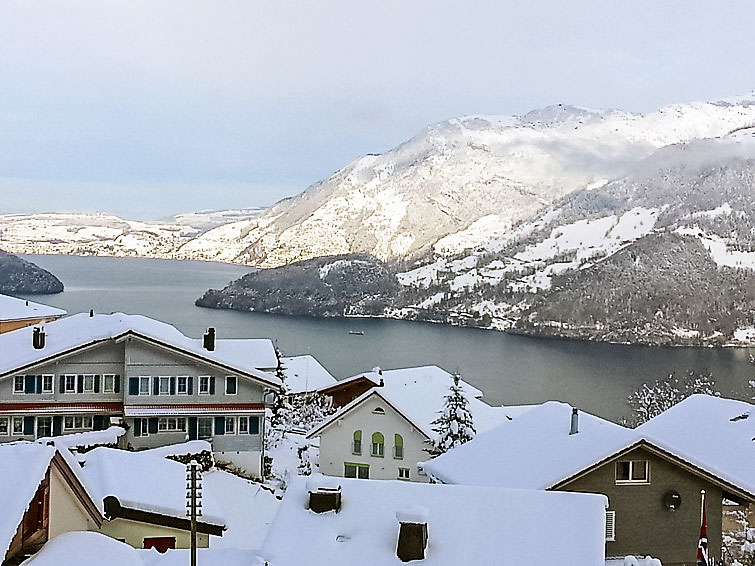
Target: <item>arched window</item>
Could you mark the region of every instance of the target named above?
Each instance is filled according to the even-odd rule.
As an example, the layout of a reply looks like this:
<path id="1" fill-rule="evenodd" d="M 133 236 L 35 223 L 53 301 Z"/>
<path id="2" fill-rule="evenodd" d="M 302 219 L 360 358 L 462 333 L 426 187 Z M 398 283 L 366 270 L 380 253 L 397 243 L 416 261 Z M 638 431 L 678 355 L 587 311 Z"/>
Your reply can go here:
<path id="1" fill-rule="evenodd" d="M 399 434 L 395 434 L 394 439 L 394 455 L 393 453 L 395 459 L 403 459 L 403 437 Z"/>
<path id="2" fill-rule="evenodd" d="M 372 434 L 372 444 L 371 455 L 377 457 L 384 457 L 384 436 L 380 432 L 376 432 Z"/>
<path id="3" fill-rule="evenodd" d="M 375 414 L 385 415 L 385 410 L 381 407 L 377 407 L 372 411 Z"/>
<path id="4" fill-rule="evenodd" d="M 358 430 L 353 433 L 352 453 L 356 455 L 361 455 L 362 449 L 361 443 L 362 439 L 362 431 Z"/>

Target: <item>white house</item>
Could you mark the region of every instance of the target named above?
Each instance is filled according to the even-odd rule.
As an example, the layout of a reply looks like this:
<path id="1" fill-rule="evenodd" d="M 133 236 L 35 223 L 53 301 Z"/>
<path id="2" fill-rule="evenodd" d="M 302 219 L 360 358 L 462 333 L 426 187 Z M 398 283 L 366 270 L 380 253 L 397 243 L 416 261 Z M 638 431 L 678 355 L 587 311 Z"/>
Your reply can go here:
<path id="1" fill-rule="evenodd" d="M 284 368 L 285 382 L 289 392 L 293 394 L 308 392 L 332 385 L 337 382 L 330 372 L 325 368 L 311 355 L 300 355 L 302 356 L 285 357 L 281 359 Z"/>
<path id="2" fill-rule="evenodd" d="M 417 463 L 427 460 L 430 443 L 437 435 L 432 424 L 443 408 L 444 399 L 453 383 L 453 376 L 436 366 L 419 367 L 385 371 L 380 374 L 381 385 L 368 390 L 346 405 L 308 434 L 308 438 L 320 437 L 320 471 L 326 475 L 359 478 L 428 481 Z M 459 381 L 467 395 L 477 432 L 485 431 L 507 419 L 507 409 L 491 407 L 479 399 L 483 393 L 467 383 Z"/>
<path id="3" fill-rule="evenodd" d="M 299 477 L 289 487 L 260 553 L 269 566 L 352 566 L 356 564 L 369 564 L 373 566 L 394 566 L 405 561 L 424 566 L 491 565 L 495 564 L 604 566 L 603 528 L 605 515 L 605 497 L 594 495 L 422 484 L 397 481 L 371 482 L 314 475 L 309 480 Z"/>

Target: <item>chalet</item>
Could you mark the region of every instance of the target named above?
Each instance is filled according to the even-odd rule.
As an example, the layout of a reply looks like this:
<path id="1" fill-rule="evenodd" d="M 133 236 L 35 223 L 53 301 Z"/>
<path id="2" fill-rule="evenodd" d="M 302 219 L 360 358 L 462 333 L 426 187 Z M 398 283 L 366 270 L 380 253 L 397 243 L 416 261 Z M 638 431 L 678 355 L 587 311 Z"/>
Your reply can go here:
<path id="1" fill-rule="evenodd" d="M 0 563 L 4 565 L 19 562 L 24 556 L 35 552 L 48 540 L 62 533 L 77 530 L 95 530 L 103 523 L 102 506 L 91 498 L 75 461 L 68 451 L 59 451 L 52 446 L 26 442 L 0 445 L 0 476 L 6 479 L 0 486 L 0 501 L 2 505 L 0 516 Z"/>
<path id="2" fill-rule="evenodd" d="M 603 526 L 605 518 L 605 498 L 590 494 L 556 493 L 459 486 L 434 485 L 395 481 L 372 482 L 315 475 L 307 479 L 298 476 L 290 485 L 260 552 L 263 559 L 272 566 L 342 566 L 367 563 L 373 566 L 394 566 L 403 562 L 426 566 L 517 564 L 529 565 L 570 564 L 585 566 L 604 566 Z M 306 536 L 292 536 L 292 533 L 306 533 Z"/>
<path id="3" fill-rule="evenodd" d="M 214 329 L 209 329 L 202 339 L 188 338 L 172 326 L 146 317 L 121 314 L 102 315 L 91 313 L 70 316 L 41 326 L 23 328 L 0 335 L 0 442 L 45 437 L 108 428 L 113 421 L 122 422 L 129 431 L 120 440 L 123 447 L 141 449 L 171 444 L 189 439 L 205 439 L 210 441 L 217 459 L 231 461 L 252 474 L 259 473 L 264 425 L 264 410 L 267 393 L 279 390 L 281 382 L 271 372 L 278 363 L 271 340 L 218 340 Z"/>
<path id="4" fill-rule="evenodd" d="M 382 385 L 369 389 L 343 407 L 309 433 L 308 438 L 320 437 L 320 471 L 326 475 L 361 478 L 429 481 L 417 463 L 427 460 L 430 443 L 437 435 L 432 424 L 443 408 L 444 399 L 453 383 L 453 376 L 435 365 L 381 372 Z M 483 393 L 466 382 L 459 381 L 467 395 L 477 431 L 483 431 L 497 425 L 507 418 L 505 411 L 490 406 L 479 399 Z"/>
<path id="5" fill-rule="evenodd" d="M 28 326 L 53 321 L 58 319 L 67 313 L 64 310 L 34 302 L 0 294 L 0 334 Z"/>
<path id="6" fill-rule="evenodd" d="M 426 470 L 435 480 L 443 483 L 559 491 L 598 493 L 607 496 L 609 503 L 606 524 L 606 552 L 607 556 L 650 555 L 659 557 L 664 565 L 695 564 L 700 525 L 701 491 L 705 490 L 710 555 L 718 559 L 721 555 L 722 498 L 745 503 L 755 502 L 755 477 L 751 468 L 752 446 L 743 442 L 742 438 L 755 436 L 751 423 L 742 427 L 737 450 L 742 455 L 730 458 L 714 447 L 713 432 L 702 432 L 710 441 L 695 449 L 694 444 L 702 430 L 718 428 L 719 439 L 724 430 L 712 423 L 707 410 L 695 410 L 693 420 L 682 405 L 676 434 L 661 421 L 631 430 L 586 413 L 579 413 L 564 403 L 548 402 L 531 410 L 459 447 L 424 464 Z M 736 424 L 731 419 L 750 412 L 730 406 L 713 413 L 728 415 L 725 423 Z M 702 405 L 719 402 L 714 398 L 704 398 Z"/>

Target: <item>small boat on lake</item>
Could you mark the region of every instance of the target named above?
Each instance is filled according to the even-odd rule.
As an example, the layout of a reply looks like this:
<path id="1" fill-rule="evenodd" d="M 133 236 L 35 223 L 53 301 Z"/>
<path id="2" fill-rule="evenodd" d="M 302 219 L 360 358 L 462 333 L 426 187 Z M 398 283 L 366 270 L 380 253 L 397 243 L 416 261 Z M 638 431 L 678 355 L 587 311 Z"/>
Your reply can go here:
<path id="1" fill-rule="evenodd" d="M 358 335 L 360 336 L 365 334 L 366 333 L 362 330 L 348 330 L 348 334 L 351 335 Z"/>

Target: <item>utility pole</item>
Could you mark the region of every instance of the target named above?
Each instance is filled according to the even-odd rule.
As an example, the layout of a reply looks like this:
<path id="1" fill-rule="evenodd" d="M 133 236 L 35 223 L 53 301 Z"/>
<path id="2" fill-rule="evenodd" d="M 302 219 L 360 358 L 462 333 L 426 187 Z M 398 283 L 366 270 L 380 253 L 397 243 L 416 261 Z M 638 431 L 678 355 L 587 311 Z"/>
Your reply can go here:
<path id="1" fill-rule="evenodd" d="M 198 464 L 196 460 L 192 460 L 187 466 L 187 491 L 186 495 L 187 501 L 186 506 L 187 508 L 186 515 L 190 517 L 191 555 L 191 566 L 197 566 L 197 517 L 202 517 L 202 505 L 201 501 L 202 497 L 201 473 Z"/>

